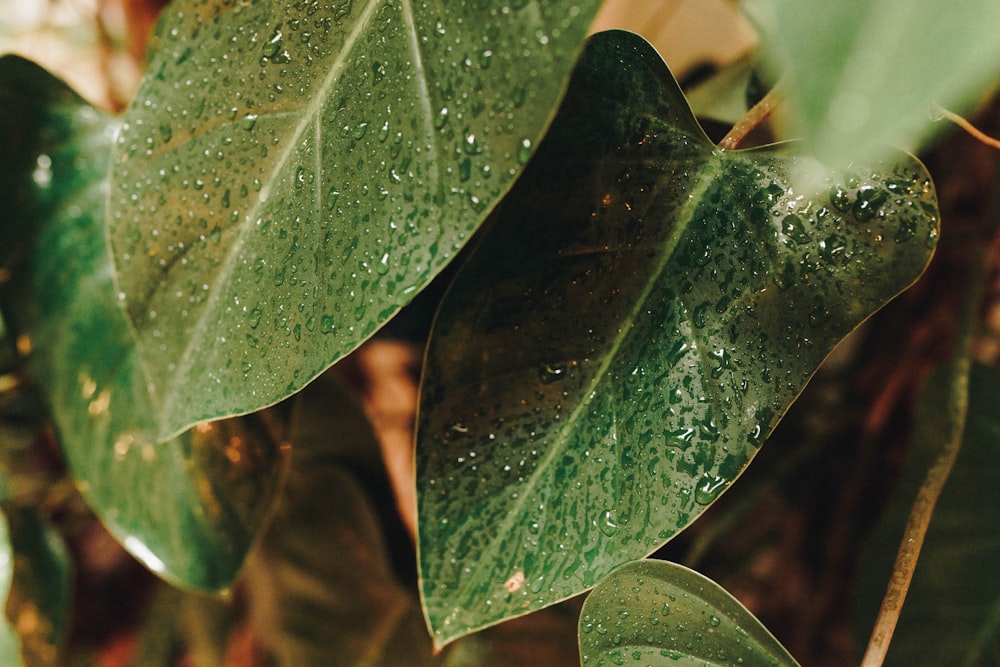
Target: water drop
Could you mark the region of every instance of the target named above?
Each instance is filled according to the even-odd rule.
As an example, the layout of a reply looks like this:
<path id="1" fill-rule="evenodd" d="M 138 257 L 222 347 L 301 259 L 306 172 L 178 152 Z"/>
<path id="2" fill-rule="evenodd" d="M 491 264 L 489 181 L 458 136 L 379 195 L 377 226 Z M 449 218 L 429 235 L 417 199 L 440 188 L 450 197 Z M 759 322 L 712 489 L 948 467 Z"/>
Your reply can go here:
<path id="1" fill-rule="evenodd" d="M 526 100 L 526 90 L 523 85 L 519 85 L 513 89 L 511 97 L 512 101 L 516 107 L 522 106 Z"/>
<path id="2" fill-rule="evenodd" d="M 281 24 L 278 24 L 275 28 L 271 38 L 263 45 L 262 50 L 263 57 L 268 59 L 273 58 L 278 54 L 282 47 L 282 39 Z"/>
<path id="3" fill-rule="evenodd" d="M 262 312 L 260 308 L 255 308 L 250 311 L 248 318 L 248 321 L 251 328 L 256 328 L 259 326 L 262 316 Z"/>
<path id="4" fill-rule="evenodd" d="M 715 500 L 724 489 L 728 480 L 722 477 L 709 475 L 706 473 L 703 477 L 695 492 L 695 499 L 697 503 L 706 505 Z"/>
<path id="5" fill-rule="evenodd" d="M 477 139 L 474 133 L 468 133 L 465 138 L 462 145 L 464 152 L 469 155 L 476 155 L 482 152 L 482 148 L 478 143 Z"/>
<path id="6" fill-rule="evenodd" d="M 539 367 L 539 379 L 544 384 L 549 384 L 564 379 L 566 376 L 566 369 L 565 365 L 559 364 L 541 364 Z"/>
<path id="7" fill-rule="evenodd" d="M 888 197 L 888 192 L 880 188 L 876 188 L 871 186 L 865 186 L 860 189 L 856 200 L 852 208 L 852 213 L 857 220 L 863 222 L 870 220 L 877 214 L 881 207 Z"/>
<path id="8" fill-rule="evenodd" d="M 839 211 L 846 212 L 851 206 L 850 198 L 847 192 L 843 187 L 835 186 L 830 191 L 829 197 L 832 206 Z"/>
<path id="9" fill-rule="evenodd" d="M 788 214 L 782 221 L 782 232 L 787 239 L 797 244 L 804 245 L 810 243 L 810 238 L 805 230 L 803 221 L 801 217 L 795 214 Z"/>
<path id="10" fill-rule="evenodd" d="M 617 532 L 618 526 L 618 522 L 617 513 L 613 510 L 609 509 L 604 511 L 598 521 L 598 525 L 600 529 L 606 536 L 611 537 Z"/>
<path id="11" fill-rule="evenodd" d="M 442 107 L 438 113 L 435 117 L 433 122 L 435 129 L 442 129 L 446 124 L 448 120 L 448 111 L 447 107 Z"/>
<path id="12" fill-rule="evenodd" d="M 709 620 L 712 627 L 719 627 L 721 623 L 721 619 L 715 615 L 711 615 Z"/>
<path id="13" fill-rule="evenodd" d="M 520 164 L 526 164 L 530 158 L 532 153 L 532 143 L 528 138 L 522 140 L 521 144 L 518 149 L 518 160 Z"/>
<path id="14" fill-rule="evenodd" d="M 320 319 L 320 331 L 324 333 L 332 333 L 335 329 L 334 318 L 330 315 L 323 315 Z"/>

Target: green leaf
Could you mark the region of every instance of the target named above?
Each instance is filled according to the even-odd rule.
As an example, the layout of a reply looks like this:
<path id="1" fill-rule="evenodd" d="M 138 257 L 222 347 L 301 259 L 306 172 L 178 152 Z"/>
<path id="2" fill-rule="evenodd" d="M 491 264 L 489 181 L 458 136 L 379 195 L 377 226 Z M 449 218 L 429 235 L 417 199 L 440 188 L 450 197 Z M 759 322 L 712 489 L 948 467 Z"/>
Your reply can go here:
<path id="1" fill-rule="evenodd" d="M 815 193 L 789 189 L 807 160 L 772 150 L 720 152 L 702 134 L 667 69 L 649 45 L 627 32 L 596 35 L 585 51 L 559 116 L 528 169 L 498 211 L 496 220 L 442 301 L 427 353 L 418 424 L 419 551 L 425 610 L 438 643 L 580 593 L 620 564 L 649 554 L 698 516 L 738 476 L 820 363 L 839 340 L 920 274 L 930 257 L 937 233 L 937 210 L 930 178 L 912 157 L 829 177 Z"/>
<path id="2" fill-rule="evenodd" d="M 770 666 L 799 664 L 745 607 L 717 583 L 694 571 L 674 563 L 652 560 L 630 562 L 617 569 L 602 581 L 587 598 L 580 619 L 581 664 L 585 667 L 608 667 L 612 665 L 639 664 L 649 667 L 719 665 Z"/>
<path id="3" fill-rule="evenodd" d="M 995 34 L 1000 21 L 1000 3 L 980 0 L 798 0 L 744 0 L 744 8 L 761 30 L 763 52 L 775 73 L 787 78 L 788 135 L 806 137 L 814 154 L 837 165 L 879 157 L 887 152 L 887 143 L 911 147 L 928 138 L 936 128 L 930 121 L 937 105 L 964 111 L 1000 76 L 1000 43 Z"/>
<path id="4" fill-rule="evenodd" d="M 5 515 L 0 512 L 0 599 L 5 605 L 11 590 L 14 570 L 14 556 L 10 541 L 9 526 Z M 16 629 L 12 626 L 5 613 L 0 613 L 0 664 L 18 667 L 23 665 L 20 642 Z"/>
<path id="5" fill-rule="evenodd" d="M 227 4 L 189 0 L 175 3 L 159 27 L 161 40 L 113 150 L 109 221 L 117 280 L 139 340 L 142 367 L 151 387 L 160 438 L 198 421 L 253 410 L 290 395 L 373 333 L 448 263 L 511 184 L 549 124 L 598 0 L 493 3 L 396 0 L 279 1 Z"/>
<path id="6" fill-rule="evenodd" d="M 0 261 L 11 277 L 0 293 L 8 324 L 32 349 L 26 366 L 46 395 L 68 465 L 89 503 L 125 547 L 152 569 L 170 581 L 200 589 L 227 589 L 253 540 L 278 482 L 277 448 L 254 418 L 202 425 L 166 443 L 155 439 L 155 410 L 139 366 L 134 340 L 117 302 L 103 226 L 106 162 L 117 121 L 94 109 L 38 67 L 16 57 L 0 59 L 0 138 L 8 170 L 0 181 L 0 193 L 10 212 L 1 225 L 4 244 Z"/>
<path id="7" fill-rule="evenodd" d="M 955 665 L 1000 664 L 1000 530 L 996 519 L 1000 511 L 1000 418 L 996 410 L 996 398 L 1000 393 L 1000 370 L 973 364 L 969 382 L 969 405 L 961 448 L 934 512 L 887 656 L 886 665 L 944 664 Z M 944 374 L 938 373 L 930 377 L 918 405 L 915 438 L 897 491 L 890 506 L 860 560 L 856 585 L 856 647 L 862 652 L 888 581 L 899 540 L 917 489 L 941 447 L 941 425 L 948 423 L 948 415 L 942 413 L 949 403 L 942 395 Z"/>

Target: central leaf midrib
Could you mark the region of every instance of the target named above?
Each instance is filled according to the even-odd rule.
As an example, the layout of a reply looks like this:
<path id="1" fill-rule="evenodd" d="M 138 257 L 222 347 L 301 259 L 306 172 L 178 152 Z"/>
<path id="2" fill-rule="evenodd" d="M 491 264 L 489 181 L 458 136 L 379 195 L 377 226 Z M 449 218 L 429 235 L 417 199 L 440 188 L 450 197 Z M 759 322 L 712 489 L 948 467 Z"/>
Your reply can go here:
<path id="1" fill-rule="evenodd" d="M 192 356 L 195 350 L 200 348 L 201 335 L 208 326 L 210 315 L 214 313 L 221 298 L 220 287 L 232 274 L 233 268 L 255 219 L 266 205 L 279 175 L 286 167 L 298 148 L 302 138 L 327 100 L 328 94 L 339 79 L 357 42 L 371 23 L 380 0 L 369 0 L 357 22 L 320 85 L 311 95 L 299 121 L 266 177 L 256 202 L 245 216 L 222 265 L 211 281 L 208 298 L 196 321 L 178 362 L 167 386 L 177 389 L 185 385 L 177 380 L 184 377 L 193 362 Z M 176 390 L 167 392 L 163 399 L 158 428 L 160 440 L 164 441 L 183 431 L 183 428 L 164 433 L 164 426 L 173 422 L 173 406 L 180 394 Z M 149 366 L 144 363 L 144 374 L 149 378 Z M 151 388 L 150 393 L 155 396 L 155 390 Z M 156 387 L 157 383 L 151 383 L 151 387 Z"/>
<path id="2" fill-rule="evenodd" d="M 509 536 L 512 525 L 520 519 L 521 512 L 535 488 L 540 477 L 548 472 L 555 457 L 563 452 L 561 444 L 568 441 L 585 411 L 590 406 L 592 399 L 610 369 L 613 360 L 631 332 L 632 326 L 643 306 L 658 283 L 658 279 L 673 256 L 677 246 L 683 236 L 704 193 L 721 173 L 721 160 L 713 149 L 709 148 L 703 164 L 711 167 L 711 172 L 701 174 L 696 186 L 688 196 L 688 200 L 680 209 L 674 225 L 655 266 L 631 310 L 623 321 L 619 332 L 587 387 L 582 399 L 552 439 L 553 444 L 548 447 L 537 465 L 522 488 L 525 490 L 507 512 L 495 534 Z M 471 578 L 463 578 L 463 594 L 472 585 Z"/>

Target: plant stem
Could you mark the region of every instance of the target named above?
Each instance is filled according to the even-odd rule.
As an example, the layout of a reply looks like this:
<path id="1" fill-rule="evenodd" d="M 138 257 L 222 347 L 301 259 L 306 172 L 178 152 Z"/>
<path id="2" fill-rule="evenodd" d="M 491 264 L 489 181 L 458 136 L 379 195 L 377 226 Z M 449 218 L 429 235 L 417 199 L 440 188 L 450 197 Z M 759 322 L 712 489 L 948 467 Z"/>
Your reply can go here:
<path id="1" fill-rule="evenodd" d="M 781 100 L 781 83 L 780 81 L 736 123 L 719 143 L 719 147 L 724 150 L 735 150 L 750 133 L 759 126 L 770 116 Z"/>
<path id="2" fill-rule="evenodd" d="M 960 316 L 958 340 L 944 380 L 947 385 L 947 417 L 945 440 L 922 482 L 910 512 L 888 585 L 862 662 L 860 667 L 880 667 L 883 663 L 909 588 L 933 511 L 959 452 L 965 428 L 968 404 L 968 384 L 971 365 L 971 339 L 975 326 L 986 263 L 982 253 L 978 253 L 971 263 L 970 278 Z"/>
<path id="3" fill-rule="evenodd" d="M 992 137 L 981 131 L 965 118 L 938 105 L 937 110 L 941 117 L 950 121 L 981 142 L 993 148 L 1000 150 L 1000 139 Z"/>

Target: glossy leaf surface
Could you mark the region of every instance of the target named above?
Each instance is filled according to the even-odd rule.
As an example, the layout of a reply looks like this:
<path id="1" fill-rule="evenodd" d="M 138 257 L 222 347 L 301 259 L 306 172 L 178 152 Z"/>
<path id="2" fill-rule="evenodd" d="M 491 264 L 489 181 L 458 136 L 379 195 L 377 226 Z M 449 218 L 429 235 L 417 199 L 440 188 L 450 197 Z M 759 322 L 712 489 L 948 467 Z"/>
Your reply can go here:
<path id="1" fill-rule="evenodd" d="M 629 33 L 605 33 L 590 41 L 551 131 L 442 303 L 430 341 L 421 391 L 418 444 L 419 544 L 425 609 L 438 642 L 555 602 L 591 587 L 616 566 L 651 553 L 701 513 L 736 478 L 835 343 L 918 276 L 929 259 L 937 233 L 937 207 L 928 175 L 918 161 L 900 154 L 897 161 L 830 176 L 815 194 L 789 189 L 804 161 L 773 149 L 721 153 L 703 136 L 664 64 L 645 42 Z"/>
<path id="2" fill-rule="evenodd" d="M 240 565 L 272 497 L 279 471 L 276 448 L 255 420 L 240 420 L 203 424 L 166 443 L 156 443 L 155 411 L 139 366 L 133 337 L 116 300 L 103 224 L 106 162 L 116 121 L 93 109 L 59 82 L 29 62 L 13 57 L 0 60 L 0 131 L 8 173 L 0 182 L 0 194 L 10 207 L 0 232 L 5 240 L 1 261 L 11 277 L 0 292 L 0 302 L 28 357 L 26 367 L 46 395 L 68 465 L 89 503 L 127 549 L 157 573 L 184 586 L 213 590 L 228 588 Z"/>
<path id="3" fill-rule="evenodd" d="M 936 505 L 917 564 L 886 659 L 886 665 L 937 664 L 962 665 L 996 664 L 1000 654 L 1000 530 L 997 519 L 1000 509 L 1000 420 L 996 408 L 996 398 L 1000 393 L 1000 373 L 997 369 L 974 364 L 969 380 L 969 403 L 963 440 L 952 471 Z M 942 426 L 950 419 L 943 409 L 950 403 L 943 395 L 944 373 L 932 374 L 918 404 L 915 437 L 894 499 L 861 558 L 856 587 L 856 647 L 863 649 L 892 569 L 892 564 L 916 491 L 942 445 Z"/>
<path id="4" fill-rule="evenodd" d="M 114 149 L 109 224 L 118 282 L 139 338 L 141 364 L 150 384 L 161 438 L 198 421 L 251 411 L 292 394 L 375 331 L 447 264 L 519 173 L 553 115 L 598 0 L 486 3 L 475 0 L 339 0 L 324 3 L 287 0 L 245 3 L 175 1 L 159 28 L 160 42 Z"/>
<path id="5" fill-rule="evenodd" d="M 762 32 L 762 48 L 776 75 L 785 77 L 789 108 L 786 118 L 790 136 L 804 136 L 818 155 L 836 165 L 883 155 L 891 143 L 908 149 L 943 127 L 930 122 L 937 104 L 964 113 L 1000 78 L 1000 43 L 995 34 L 1000 21 L 1000 3 L 980 0 L 846 0 L 831 3 L 824 0 L 744 0 L 743 6 Z"/>
<path id="6" fill-rule="evenodd" d="M 614 665 L 641 665 L 645 667 L 720 665 L 737 665 L 769 667 L 798 665 L 784 648 L 742 604 L 715 582 L 688 568 L 666 561 L 644 560 L 626 564 L 613 572 L 598 585 L 586 600 L 580 620 L 581 663 L 585 667 L 610 667 Z"/>

